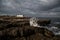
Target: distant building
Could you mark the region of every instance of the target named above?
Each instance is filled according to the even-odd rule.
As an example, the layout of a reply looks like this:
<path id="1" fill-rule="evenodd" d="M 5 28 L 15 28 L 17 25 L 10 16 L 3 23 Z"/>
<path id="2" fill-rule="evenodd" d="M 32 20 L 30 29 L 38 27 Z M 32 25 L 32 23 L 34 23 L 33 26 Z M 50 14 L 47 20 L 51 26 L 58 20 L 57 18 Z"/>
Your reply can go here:
<path id="1" fill-rule="evenodd" d="M 18 15 L 15 17 L 24 17 L 24 15 Z"/>

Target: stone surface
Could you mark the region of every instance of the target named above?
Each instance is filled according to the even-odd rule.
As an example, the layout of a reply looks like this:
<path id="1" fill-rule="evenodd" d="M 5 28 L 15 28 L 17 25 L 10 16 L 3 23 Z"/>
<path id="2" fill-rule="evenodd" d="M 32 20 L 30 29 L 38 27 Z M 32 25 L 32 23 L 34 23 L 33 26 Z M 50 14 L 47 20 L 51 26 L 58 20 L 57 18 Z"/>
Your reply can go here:
<path id="1" fill-rule="evenodd" d="M 48 29 L 42 28 L 36 28 L 38 27 L 34 28 L 33 26 L 28 25 L 28 22 L 25 26 L 25 22 L 19 22 L 19 23 L 16 21 L 13 22 L 4 20 L 0 20 L 0 40 L 60 40 L 60 36 L 56 36 L 52 33 L 54 32 L 49 31 Z M 10 20 L 10 19 L 9 18 L 9 20 Z"/>

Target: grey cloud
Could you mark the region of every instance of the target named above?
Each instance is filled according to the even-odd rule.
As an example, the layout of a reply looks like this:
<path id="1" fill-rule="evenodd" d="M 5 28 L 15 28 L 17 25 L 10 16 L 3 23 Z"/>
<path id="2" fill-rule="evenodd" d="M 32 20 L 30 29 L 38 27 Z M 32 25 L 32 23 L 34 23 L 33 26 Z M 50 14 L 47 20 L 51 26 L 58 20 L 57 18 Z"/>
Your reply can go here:
<path id="1" fill-rule="evenodd" d="M 35 15 L 42 17 L 60 17 L 60 12 L 42 12 L 39 14 L 39 13 Z"/>
<path id="2" fill-rule="evenodd" d="M 48 11 L 55 12 L 60 12 L 60 7 L 55 7 L 57 8 L 54 8 Z"/>
<path id="3" fill-rule="evenodd" d="M 48 16 L 46 15 L 50 16 L 54 16 L 58 15 L 59 13 L 54 13 L 58 10 L 60 12 L 59 10 L 60 10 L 60 0 L 2 0 L 1 2 L 0 0 L 1 4 L 0 5 L 1 9 L 0 7 L 0 12 L 5 13 L 18 14 L 19 13 L 23 14 L 27 14 L 31 15 L 29 14 L 35 15 L 37 15 L 35 14 L 42 16 L 40 15 L 44 16 Z M 57 8 L 58 6 L 59 8 Z M 49 13 L 48 14 L 48 12 L 49 12 Z M 56 14 L 57 15 L 55 15 L 55 14 Z"/>

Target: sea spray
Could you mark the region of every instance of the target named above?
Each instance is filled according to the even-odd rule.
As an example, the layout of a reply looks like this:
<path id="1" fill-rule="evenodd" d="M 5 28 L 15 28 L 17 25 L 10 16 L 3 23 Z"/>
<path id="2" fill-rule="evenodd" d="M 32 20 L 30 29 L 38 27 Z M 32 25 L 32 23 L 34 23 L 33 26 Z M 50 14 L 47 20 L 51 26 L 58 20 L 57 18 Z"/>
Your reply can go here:
<path id="1" fill-rule="evenodd" d="M 52 26 L 41 26 L 37 23 L 38 19 L 33 17 L 33 18 L 30 19 L 30 26 L 38 27 L 43 28 L 45 28 L 49 30 L 50 31 L 51 31 L 56 35 L 60 35 L 60 29 L 58 27 Z"/>

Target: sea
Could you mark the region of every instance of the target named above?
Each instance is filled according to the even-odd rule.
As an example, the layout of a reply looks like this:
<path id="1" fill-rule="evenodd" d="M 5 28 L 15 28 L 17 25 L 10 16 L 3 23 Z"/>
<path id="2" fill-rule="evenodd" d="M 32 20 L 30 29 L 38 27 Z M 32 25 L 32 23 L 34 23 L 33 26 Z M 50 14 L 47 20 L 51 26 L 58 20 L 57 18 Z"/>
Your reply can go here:
<path id="1" fill-rule="evenodd" d="M 60 17 L 47 17 L 43 18 L 45 17 L 41 17 L 38 19 L 50 19 L 51 20 L 51 24 L 50 22 L 49 26 L 46 26 L 44 27 L 51 31 L 56 35 L 60 35 Z"/>

